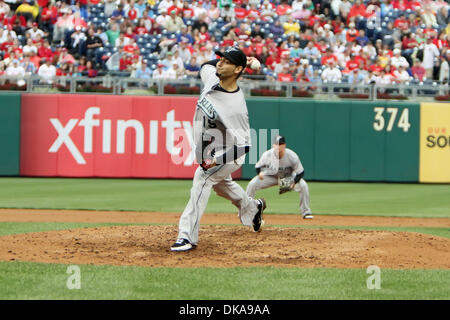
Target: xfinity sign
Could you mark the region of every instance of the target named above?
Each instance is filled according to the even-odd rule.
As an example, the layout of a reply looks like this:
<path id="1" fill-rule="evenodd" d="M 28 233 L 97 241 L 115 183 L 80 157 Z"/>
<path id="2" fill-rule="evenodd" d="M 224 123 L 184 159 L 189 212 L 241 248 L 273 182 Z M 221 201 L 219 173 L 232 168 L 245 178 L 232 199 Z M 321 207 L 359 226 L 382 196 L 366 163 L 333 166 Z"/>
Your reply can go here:
<path id="1" fill-rule="evenodd" d="M 125 140 L 126 134 L 130 129 L 134 132 L 136 139 L 134 150 L 136 154 L 144 154 L 144 147 L 147 139 L 149 154 L 158 154 L 158 135 L 160 126 L 165 129 L 166 135 L 165 144 L 167 152 L 172 156 L 178 156 L 182 149 L 174 145 L 177 138 L 183 137 L 183 144 L 188 144 L 189 148 L 189 154 L 184 160 L 183 164 L 190 167 L 194 161 L 192 139 L 192 125 L 190 121 L 179 121 L 175 120 L 175 110 L 167 111 L 165 119 L 160 124 L 158 120 L 150 120 L 146 123 L 133 119 L 119 119 L 114 122 L 110 119 L 100 119 L 101 112 L 101 108 L 97 106 L 93 106 L 86 109 L 83 119 L 72 118 L 64 124 L 57 118 L 50 118 L 50 122 L 58 135 L 56 139 L 50 147 L 48 152 L 53 153 L 57 153 L 64 144 L 78 165 L 85 165 L 86 161 L 83 155 L 93 153 L 94 145 L 94 133 L 101 134 L 102 140 L 101 153 L 110 155 L 113 151 L 117 154 L 124 154 L 126 149 Z M 77 146 L 71 138 L 71 134 L 77 127 L 83 127 L 84 131 L 84 139 L 83 146 Z M 115 149 L 112 145 L 112 128 L 114 125 L 116 129 L 116 142 Z"/>

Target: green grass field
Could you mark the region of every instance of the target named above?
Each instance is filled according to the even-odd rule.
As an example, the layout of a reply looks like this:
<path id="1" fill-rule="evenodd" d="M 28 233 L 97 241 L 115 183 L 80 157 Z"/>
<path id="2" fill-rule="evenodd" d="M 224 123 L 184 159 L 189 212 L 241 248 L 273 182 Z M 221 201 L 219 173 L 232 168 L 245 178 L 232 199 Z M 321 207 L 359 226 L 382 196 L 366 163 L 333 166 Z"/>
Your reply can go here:
<path id="1" fill-rule="evenodd" d="M 0 178 L 0 208 L 71 209 L 181 212 L 189 199 L 189 192 L 192 184 L 192 180 L 157 180 L 135 179 L 92 179 Z M 314 212 L 322 214 L 427 217 L 450 217 L 450 185 L 445 185 L 362 183 L 338 183 L 310 182 L 311 206 Z M 279 196 L 275 187 L 259 191 L 258 196 L 265 197 L 269 205 L 266 213 L 298 213 L 298 194 L 293 192 Z M 229 202 L 217 196 L 213 192 L 206 211 L 213 213 L 234 212 L 237 210 Z M 248 181 L 238 182 L 245 188 Z"/>
<path id="2" fill-rule="evenodd" d="M 211 299 L 226 300 L 230 299 L 285 300 L 308 299 L 450 299 L 450 270 L 394 270 L 382 269 L 381 274 L 381 290 L 369 290 L 366 285 L 368 275 L 365 269 L 293 268 L 254 267 L 250 268 L 193 268 L 189 269 L 169 268 L 122 267 L 81 265 L 81 290 L 69 290 L 66 285 L 68 265 L 18 262 L 0 262 L 0 299 L 177 299 Z M 192 182 L 187 180 L 101 179 L 86 179 L 0 178 L 0 208 L 40 208 L 180 212 L 186 204 Z M 310 182 L 311 206 L 314 212 L 323 214 L 450 218 L 450 185 L 394 184 L 368 183 L 334 183 Z M 120 224 L 56 223 L 31 223 L 5 222 L 0 224 L 0 235 Z M 292 193 L 279 196 L 275 188 L 270 188 L 257 194 L 265 197 L 269 205 L 267 213 L 285 213 L 298 214 L 298 194 Z M 369 228 L 359 229 L 419 232 L 450 238 L 450 231 L 446 228 Z M 222 198 L 212 195 L 206 212 L 235 212 L 235 208 Z M 247 182 L 242 180 L 241 185 L 245 188 Z"/>

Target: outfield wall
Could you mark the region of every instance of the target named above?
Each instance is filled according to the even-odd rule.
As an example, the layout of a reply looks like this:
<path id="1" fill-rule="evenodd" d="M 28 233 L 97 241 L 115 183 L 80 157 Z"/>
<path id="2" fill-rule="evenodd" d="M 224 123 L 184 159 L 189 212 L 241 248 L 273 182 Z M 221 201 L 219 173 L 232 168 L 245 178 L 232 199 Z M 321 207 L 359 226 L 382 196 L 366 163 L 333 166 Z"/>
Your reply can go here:
<path id="1" fill-rule="evenodd" d="M 305 168 L 305 177 L 310 180 L 355 181 L 418 181 L 419 167 L 419 104 L 410 104 L 391 102 L 363 102 L 349 101 L 341 102 L 261 99 L 248 101 L 251 126 L 256 129 L 261 127 L 280 128 L 280 133 L 286 137 L 288 146 L 298 153 Z M 243 178 L 249 178 L 255 174 L 254 166 L 246 165 L 243 170 Z M 270 114 L 269 121 L 265 120 L 266 114 Z"/>
<path id="2" fill-rule="evenodd" d="M 0 99 L 0 140 L 1 144 L 0 175 L 95 177 L 191 178 L 196 168 L 191 148 L 192 120 L 197 97 L 85 95 L 57 94 L 1 94 Z M 419 104 L 385 101 L 368 102 L 362 101 L 341 101 L 337 102 L 290 99 L 247 99 L 253 144 L 251 153 L 242 169 L 235 177 L 250 178 L 255 175 L 254 160 L 270 146 L 272 129 L 287 137 L 287 146 L 299 154 L 306 171 L 305 178 L 309 180 L 344 181 L 450 182 L 450 103 Z"/>
<path id="3" fill-rule="evenodd" d="M 12 93 L 10 94 L 1 94 L 0 97 L 0 176 L 14 176 L 19 175 L 20 140 L 20 122 L 21 100 L 21 95 Z"/>

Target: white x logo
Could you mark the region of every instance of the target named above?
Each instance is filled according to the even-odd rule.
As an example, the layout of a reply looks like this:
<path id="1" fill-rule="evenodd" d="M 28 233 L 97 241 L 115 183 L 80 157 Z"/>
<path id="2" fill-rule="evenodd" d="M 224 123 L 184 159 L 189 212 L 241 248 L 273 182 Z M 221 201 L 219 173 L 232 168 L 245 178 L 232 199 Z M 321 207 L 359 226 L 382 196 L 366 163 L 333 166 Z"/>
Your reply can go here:
<path id="1" fill-rule="evenodd" d="M 75 145 L 70 137 L 71 132 L 77 123 L 79 119 L 70 119 L 64 128 L 59 119 L 51 118 L 50 121 L 58 133 L 58 137 L 48 151 L 55 154 L 64 143 L 78 164 L 86 164 L 85 160 Z"/>

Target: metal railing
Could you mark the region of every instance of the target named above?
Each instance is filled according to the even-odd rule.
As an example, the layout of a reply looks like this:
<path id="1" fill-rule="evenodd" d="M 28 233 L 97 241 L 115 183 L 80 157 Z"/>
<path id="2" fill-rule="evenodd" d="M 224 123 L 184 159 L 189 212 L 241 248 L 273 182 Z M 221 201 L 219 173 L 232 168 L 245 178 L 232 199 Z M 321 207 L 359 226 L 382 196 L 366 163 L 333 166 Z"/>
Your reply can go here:
<path id="1" fill-rule="evenodd" d="M 244 79 L 239 81 L 239 85 L 243 91 L 246 97 L 272 97 L 295 98 L 310 98 L 327 100 L 346 99 L 352 99 L 377 100 L 381 99 L 398 100 L 433 100 L 438 96 L 448 96 L 450 92 L 449 85 L 436 83 L 428 84 L 418 83 L 389 85 L 336 83 L 318 83 L 280 82 L 274 81 Z M 179 80 L 172 80 L 142 79 L 126 77 L 113 77 L 109 75 L 94 78 L 86 77 L 73 77 L 61 76 L 50 79 L 45 79 L 35 75 L 16 77 L 0 76 L 0 92 L 9 91 L 18 91 L 30 93 L 81 93 L 144 95 L 198 95 L 204 87 L 200 79 L 194 78 Z"/>

